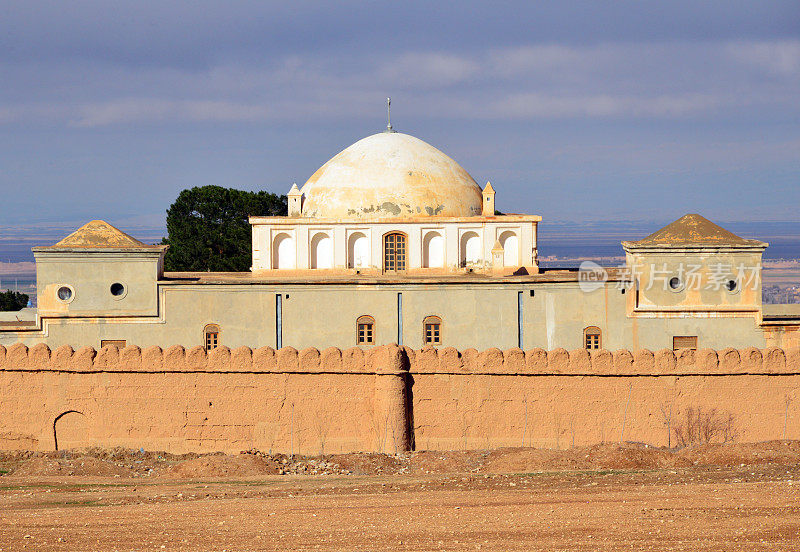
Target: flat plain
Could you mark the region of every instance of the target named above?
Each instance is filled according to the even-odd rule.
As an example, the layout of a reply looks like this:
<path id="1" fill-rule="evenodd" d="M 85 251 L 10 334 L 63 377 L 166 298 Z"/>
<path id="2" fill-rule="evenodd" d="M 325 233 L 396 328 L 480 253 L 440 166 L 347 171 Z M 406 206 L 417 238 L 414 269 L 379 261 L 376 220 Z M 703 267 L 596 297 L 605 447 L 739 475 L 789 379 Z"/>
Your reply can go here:
<path id="1" fill-rule="evenodd" d="M 705 448 L 688 455 L 633 447 L 606 445 L 560 452 L 513 449 L 492 452 L 414 453 L 403 457 L 380 455 L 350 455 L 289 461 L 285 458 L 248 455 L 175 458 L 148 455 L 137 461 L 135 454 L 111 461 L 108 455 L 37 456 L 16 462 L 17 469 L 0 479 L 0 550 L 180 550 L 184 551 L 315 550 L 715 550 L 800 550 L 800 466 L 797 443 L 785 441 L 759 445 Z"/>

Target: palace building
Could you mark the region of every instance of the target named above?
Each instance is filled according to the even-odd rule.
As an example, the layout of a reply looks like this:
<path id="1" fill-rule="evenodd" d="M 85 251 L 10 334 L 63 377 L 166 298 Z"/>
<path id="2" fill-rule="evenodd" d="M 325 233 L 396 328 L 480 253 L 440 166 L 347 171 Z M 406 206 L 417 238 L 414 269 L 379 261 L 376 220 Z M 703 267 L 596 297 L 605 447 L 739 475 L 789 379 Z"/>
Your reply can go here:
<path id="1" fill-rule="evenodd" d="M 410 347 L 589 349 L 658 349 L 799 346 L 800 309 L 791 305 L 761 305 L 761 257 L 767 243 L 738 237 L 698 215 L 687 215 L 642 240 L 623 242 L 627 262 L 621 267 L 580 270 L 540 269 L 537 254 L 538 215 L 495 213 L 495 188 L 488 182 L 482 189 L 460 164 L 426 142 L 390 129 L 352 144 L 321 167 L 302 187 L 291 186 L 287 217 L 252 217 L 252 269 L 246 273 L 164 273 L 165 246 L 144 244 L 101 220 L 90 222 L 56 244 L 34 248 L 37 270 L 37 310 L 31 320 L 0 320 L 0 345 L 45 343 L 50 346 L 147 346 L 258 347 L 365 347 L 394 343 Z"/>

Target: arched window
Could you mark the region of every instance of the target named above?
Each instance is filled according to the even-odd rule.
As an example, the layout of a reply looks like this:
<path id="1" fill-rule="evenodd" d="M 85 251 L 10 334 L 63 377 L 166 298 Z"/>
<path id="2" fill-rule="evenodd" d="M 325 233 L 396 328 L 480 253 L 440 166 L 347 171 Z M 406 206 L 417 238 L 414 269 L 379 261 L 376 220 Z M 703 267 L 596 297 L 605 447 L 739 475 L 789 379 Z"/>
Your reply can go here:
<path id="1" fill-rule="evenodd" d="M 438 268 L 444 266 L 444 239 L 440 233 L 435 231 L 426 232 L 423 242 L 423 268 Z"/>
<path id="2" fill-rule="evenodd" d="M 348 239 L 348 268 L 364 268 L 369 266 L 370 262 L 370 247 L 369 240 L 365 234 L 361 232 L 353 232 Z"/>
<path id="3" fill-rule="evenodd" d="M 590 326 L 592 327 L 587 327 L 584 331 L 584 344 L 586 349 L 589 350 L 600 349 L 602 345 L 602 333 L 599 327 Z"/>
<path id="4" fill-rule="evenodd" d="M 323 232 L 319 232 L 313 235 L 311 243 L 311 252 L 310 267 L 313 269 L 328 269 L 333 268 L 333 249 L 332 240 L 328 234 Z"/>
<path id="5" fill-rule="evenodd" d="M 461 238 L 460 251 L 460 257 L 461 267 L 480 262 L 481 258 L 481 241 L 479 235 L 473 231 L 468 231 L 463 234 Z"/>
<path id="6" fill-rule="evenodd" d="M 515 232 L 511 231 L 504 231 L 499 237 L 499 241 L 503 249 L 503 264 L 505 267 L 514 266 L 518 266 L 519 262 L 519 245 L 518 238 Z"/>
<path id="7" fill-rule="evenodd" d="M 356 340 L 357 345 L 371 345 L 375 343 L 375 322 L 372 316 L 365 315 L 358 317 L 356 331 L 357 329 Z"/>
<path id="8" fill-rule="evenodd" d="M 208 352 L 218 347 L 220 343 L 220 327 L 215 324 L 207 324 L 204 329 L 204 342 L 205 350 Z"/>
<path id="9" fill-rule="evenodd" d="M 274 237 L 272 248 L 272 269 L 292 269 L 296 268 L 296 258 L 294 240 L 288 233 L 280 233 Z"/>
<path id="10" fill-rule="evenodd" d="M 384 235 L 384 271 L 392 272 L 405 271 L 407 266 L 407 238 L 405 234 L 398 232 L 392 232 Z"/>
<path id="11" fill-rule="evenodd" d="M 423 322 L 423 343 L 426 345 L 431 345 L 436 346 L 441 345 L 442 319 L 437 316 L 427 316 Z"/>

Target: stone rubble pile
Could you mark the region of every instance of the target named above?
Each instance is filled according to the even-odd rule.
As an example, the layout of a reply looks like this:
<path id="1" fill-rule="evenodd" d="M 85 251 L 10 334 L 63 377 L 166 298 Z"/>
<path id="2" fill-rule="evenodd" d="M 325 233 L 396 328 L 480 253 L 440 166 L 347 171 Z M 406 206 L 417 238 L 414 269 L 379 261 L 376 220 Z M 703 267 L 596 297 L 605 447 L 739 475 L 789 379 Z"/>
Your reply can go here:
<path id="1" fill-rule="evenodd" d="M 287 455 L 278 453 L 272 454 L 255 449 L 251 449 L 240 453 L 256 456 L 277 463 L 279 466 L 278 475 L 352 475 L 352 471 L 345 469 L 338 464 L 321 459 Z"/>

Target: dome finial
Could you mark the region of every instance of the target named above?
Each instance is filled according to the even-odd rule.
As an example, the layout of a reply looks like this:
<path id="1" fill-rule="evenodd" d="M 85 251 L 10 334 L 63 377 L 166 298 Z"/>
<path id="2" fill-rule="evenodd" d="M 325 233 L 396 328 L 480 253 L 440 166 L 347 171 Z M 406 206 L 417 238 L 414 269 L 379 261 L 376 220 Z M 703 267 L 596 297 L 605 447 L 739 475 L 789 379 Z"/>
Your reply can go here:
<path id="1" fill-rule="evenodd" d="M 391 98 L 387 96 L 387 127 L 386 132 L 397 132 L 392 129 L 391 121 L 391 112 L 390 114 L 391 106 Z"/>

